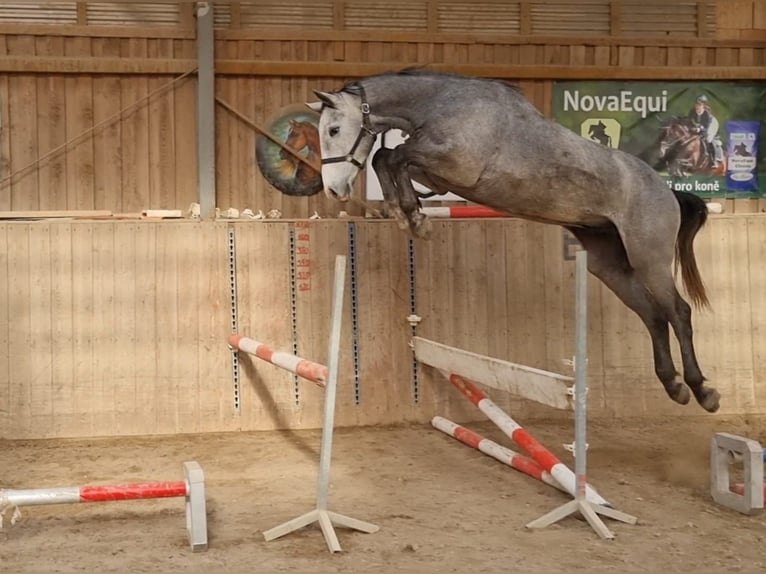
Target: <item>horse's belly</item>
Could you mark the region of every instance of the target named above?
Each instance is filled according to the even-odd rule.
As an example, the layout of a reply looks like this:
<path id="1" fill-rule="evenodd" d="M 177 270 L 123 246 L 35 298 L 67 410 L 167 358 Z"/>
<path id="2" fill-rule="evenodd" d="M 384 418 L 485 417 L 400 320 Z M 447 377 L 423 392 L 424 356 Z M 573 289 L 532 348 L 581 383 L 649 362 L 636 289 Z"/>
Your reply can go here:
<path id="1" fill-rule="evenodd" d="M 505 186 L 500 187 L 494 186 L 489 190 L 476 192 L 470 199 L 518 217 L 562 225 L 599 225 L 609 222 L 608 212 L 602 199 L 595 197 L 593 193 L 577 188 L 569 187 L 563 188 L 548 181 L 534 181 L 526 180 L 522 182 L 510 182 Z"/>

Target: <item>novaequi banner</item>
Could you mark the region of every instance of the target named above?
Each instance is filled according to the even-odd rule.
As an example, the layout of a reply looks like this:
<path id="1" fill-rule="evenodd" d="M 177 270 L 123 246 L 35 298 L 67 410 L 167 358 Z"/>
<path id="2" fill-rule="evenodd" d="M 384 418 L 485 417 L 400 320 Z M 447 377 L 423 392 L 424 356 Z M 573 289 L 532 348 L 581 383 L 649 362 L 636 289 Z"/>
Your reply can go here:
<path id="1" fill-rule="evenodd" d="M 709 82 L 599 81 L 563 81 L 554 83 L 553 100 L 553 116 L 556 121 L 595 142 L 630 153 L 643 159 L 664 177 L 670 187 L 695 193 L 703 197 L 761 197 L 766 191 L 766 145 L 760 144 L 766 134 L 766 82 L 714 81 Z"/>

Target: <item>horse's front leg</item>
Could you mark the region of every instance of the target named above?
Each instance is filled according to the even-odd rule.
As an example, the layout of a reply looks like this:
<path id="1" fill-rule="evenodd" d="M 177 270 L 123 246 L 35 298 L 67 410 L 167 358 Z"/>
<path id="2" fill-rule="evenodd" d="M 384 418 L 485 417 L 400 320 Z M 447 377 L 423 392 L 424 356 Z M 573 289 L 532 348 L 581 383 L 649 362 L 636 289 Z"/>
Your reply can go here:
<path id="1" fill-rule="evenodd" d="M 399 204 L 404 214 L 409 225 L 410 230 L 413 236 L 424 239 L 429 239 L 431 234 L 432 227 L 430 221 L 424 213 L 420 211 L 421 204 L 417 192 L 415 191 L 409 171 L 406 167 L 395 172 Z"/>
<path id="2" fill-rule="evenodd" d="M 380 148 L 373 157 L 372 163 L 381 185 L 386 207 L 397 219 L 400 229 L 410 231 L 415 237 L 426 238 L 430 236 L 431 226 L 425 215 L 419 211 L 420 202 L 411 180 L 408 168 L 399 148 L 390 149 Z"/>
<path id="3" fill-rule="evenodd" d="M 423 175 L 420 170 L 410 165 L 406 143 L 391 150 L 387 160 L 390 173 L 394 180 L 398 204 L 413 236 L 425 239 L 430 238 L 431 224 L 426 215 L 420 211 L 421 203 L 412 181 L 413 174 L 418 175 Z"/>
<path id="4" fill-rule="evenodd" d="M 407 218 L 399 205 L 398 194 L 396 183 L 391 167 L 390 161 L 391 157 L 391 149 L 381 147 L 374 155 L 372 161 L 372 166 L 375 171 L 379 181 L 384 199 L 384 215 L 388 217 L 392 215 L 397 221 L 399 226 L 402 230 L 406 230 L 408 226 Z"/>

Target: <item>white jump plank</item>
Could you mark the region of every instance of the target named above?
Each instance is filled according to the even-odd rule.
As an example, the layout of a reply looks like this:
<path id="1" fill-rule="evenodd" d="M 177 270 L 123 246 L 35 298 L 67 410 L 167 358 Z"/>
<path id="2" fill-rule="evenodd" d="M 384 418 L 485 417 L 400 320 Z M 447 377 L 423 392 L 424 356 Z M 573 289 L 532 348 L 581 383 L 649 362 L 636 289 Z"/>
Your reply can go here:
<path id="1" fill-rule="evenodd" d="M 419 337 L 413 338 L 415 356 L 418 361 L 444 371 L 460 375 L 475 382 L 562 410 L 572 410 L 574 405 L 568 392 L 574 378 L 489 357 L 449 346 Z"/>

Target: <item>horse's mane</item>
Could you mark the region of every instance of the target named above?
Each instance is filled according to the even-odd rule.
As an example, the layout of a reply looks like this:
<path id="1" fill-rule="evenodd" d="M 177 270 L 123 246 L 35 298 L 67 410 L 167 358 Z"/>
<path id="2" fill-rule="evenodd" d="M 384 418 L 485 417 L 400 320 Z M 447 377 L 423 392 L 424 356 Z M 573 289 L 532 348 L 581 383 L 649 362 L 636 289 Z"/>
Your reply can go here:
<path id="1" fill-rule="evenodd" d="M 446 78 L 466 80 L 468 79 L 499 84 L 508 89 L 516 93 L 523 93 L 523 90 L 517 85 L 503 79 L 485 78 L 474 77 L 452 72 L 434 70 L 428 68 L 424 65 L 406 67 L 397 71 L 390 71 L 381 73 L 371 77 L 391 78 L 404 76 L 423 77 Z M 357 95 L 359 94 L 359 82 L 364 80 L 364 77 L 359 80 L 353 80 L 345 84 L 340 90 Z"/>

